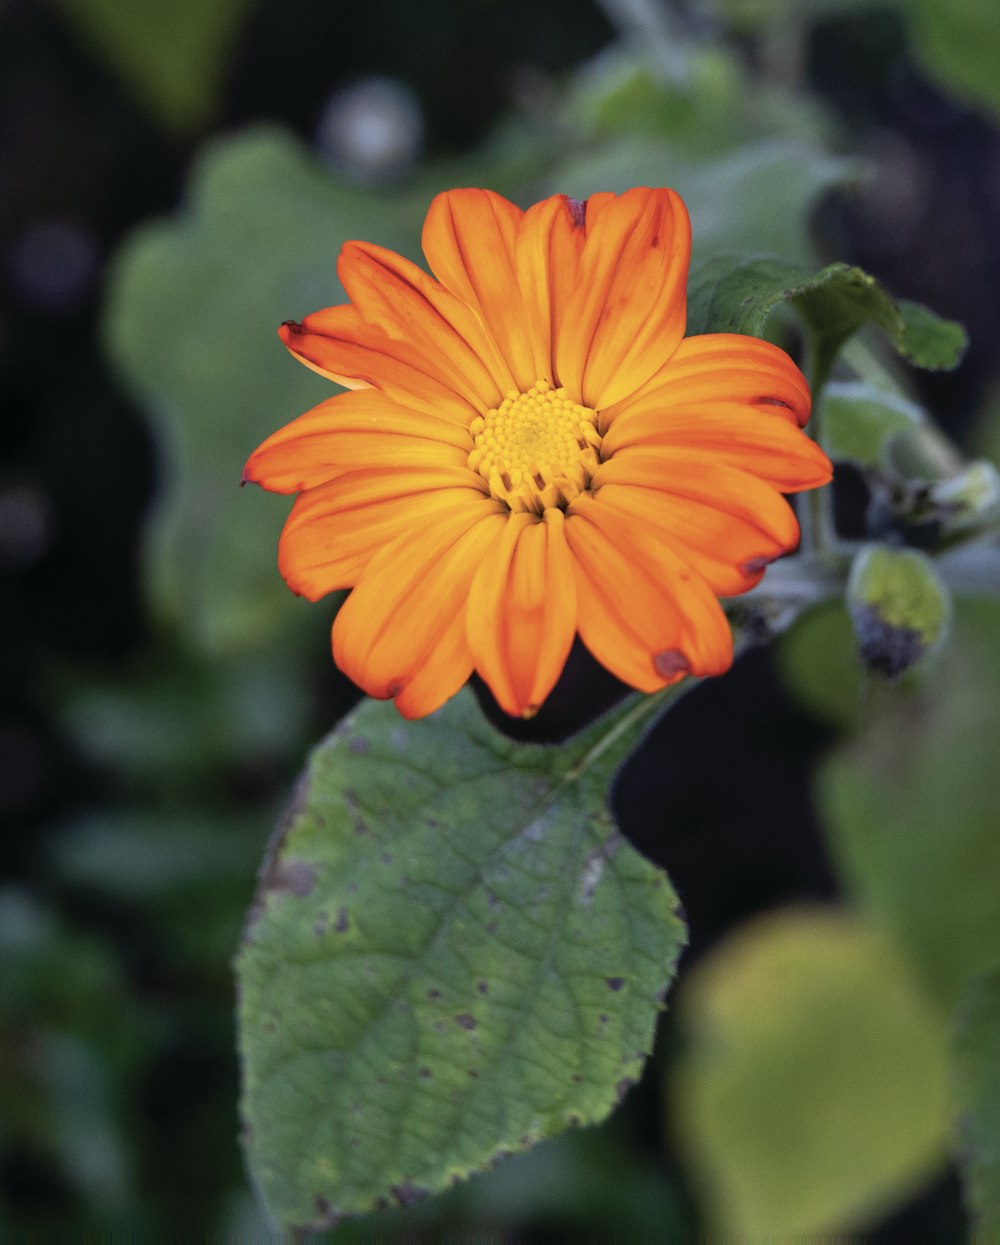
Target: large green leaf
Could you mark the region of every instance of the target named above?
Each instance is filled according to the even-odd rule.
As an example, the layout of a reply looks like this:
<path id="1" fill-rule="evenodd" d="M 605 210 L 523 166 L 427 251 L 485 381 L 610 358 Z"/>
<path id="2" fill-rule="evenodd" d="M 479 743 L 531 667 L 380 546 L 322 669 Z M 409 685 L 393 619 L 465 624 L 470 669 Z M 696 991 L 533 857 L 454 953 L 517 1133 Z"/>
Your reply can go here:
<path id="1" fill-rule="evenodd" d="M 191 182 L 187 211 L 173 219 L 149 225 L 135 234 L 119 256 L 113 274 L 106 324 L 107 347 L 129 385 L 151 414 L 164 458 L 166 478 L 154 517 L 147 569 L 157 614 L 177 626 L 199 647 L 217 650 L 252 645 L 319 617 L 286 589 L 276 569 L 276 542 L 289 500 L 238 487 L 243 462 L 264 436 L 333 393 L 331 385 L 290 358 L 275 334 L 281 321 L 345 300 L 335 269 L 343 241 L 366 236 L 403 250 L 415 247 L 421 211 L 415 201 L 348 189 L 310 159 L 294 138 L 275 130 L 258 130 L 212 144 L 202 155 Z"/>
<path id="2" fill-rule="evenodd" d="M 954 1047 L 955 1074 L 958 1105 L 958 1151 L 967 1176 L 970 1207 L 977 1219 L 977 1239 L 985 1241 L 1000 1238 L 1000 966 L 972 981 L 957 1017 Z"/>
<path id="3" fill-rule="evenodd" d="M 873 916 L 899 940 L 945 1004 L 955 1004 L 970 977 L 1000 959 L 1000 837 L 997 833 L 997 742 L 1000 737 L 1000 601 L 956 601 L 952 640 L 937 659 L 936 677 L 917 690 L 879 697 L 866 731 L 830 758 L 819 773 L 818 798 L 831 834 L 831 845 L 846 880 Z"/>
<path id="4" fill-rule="evenodd" d="M 79 30 L 84 39 L 114 68 L 135 96 L 170 128 L 181 131 L 200 127 L 212 119 L 227 63 L 230 46 L 244 16 L 259 0 L 130 0 L 51 0 Z"/>
<path id="5" fill-rule="evenodd" d="M 944 1020 L 924 999 L 895 950 L 860 921 L 846 914 L 803 910 L 771 915 L 740 931 L 698 965 L 684 982 L 677 1009 L 690 1039 L 673 1084 L 680 1140 L 700 1182 L 710 1223 L 726 1239 L 813 1238 L 864 1227 L 897 1200 L 918 1189 L 944 1157 L 948 1115 L 946 1041 Z"/>
<path id="6" fill-rule="evenodd" d="M 622 840 L 604 803 L 610 777 L 661 698 L 640 698 L 560 748 L 515 744 L 486 724 L 467 690 L 438 714 L 415 725 L 402 722 L 391 705 L 366 702 L 317 751 L 266 871 L 238 964 L 247 1146 L 253 1172 L 280 1224 L 296 1227 L 325 1224 L 384 1205 L 413 1202 L 572 1125 L 600 1120 L 641 1072 L 684 933 L 669 881 Z"/>
<path id="7" fill-rule="evenodd" d="M 719 256 L 701 265 L 693 275 L 689 291 L 688 332 L 735 332 L 761 336 L 773 309 L 791 301 L 810 328 L 814 345 L 816 373 L 825 378 L 835 355 L 846 340 L 868 322 L 883 330 L 900 354 L 915 365 L 930 369 L 949 369 L 958 364 L 968 339 L 961 325 L 942 319 L 917 304 L 894 301 L 875 278 L 858 268 L 837 262 L 815 273 L 793 262 L 765 257 L 746 259 L 735 256 Z"/>

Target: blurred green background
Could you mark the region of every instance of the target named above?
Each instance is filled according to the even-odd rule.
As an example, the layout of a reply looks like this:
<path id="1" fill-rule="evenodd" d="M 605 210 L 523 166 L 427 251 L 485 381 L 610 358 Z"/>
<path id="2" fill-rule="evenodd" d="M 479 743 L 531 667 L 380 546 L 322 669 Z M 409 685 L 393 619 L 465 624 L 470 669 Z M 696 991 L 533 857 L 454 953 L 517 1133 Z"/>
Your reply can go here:
<path id="1" fill-rule="evenodd" d="M 525 205 L 549 193 L 673 184 L 693 215 L 696 262 L 731 252 L 859 263 L 897 293 L 966 323 L 971 347 L 958 373 L 906 376 L 862 342 L 861 361 L 920 403 L 967 450 L 995 456 L 1000 445 L 1000 234 L 1000 20 L 991 4 L 877 0 L 602 0 L 383 0 L 363 7 L 322 0 L 0 0 L 0 827 L 0 1232 L 250 1234 L 270 1227 L 249 1189 L 239 1156 L 231 962 L 266 840 L 308 751 L 358 697 L 328 659 L 329 609 L 292 598 L 276 573 L 276 542 L 287 501 L 237 488 L 243 461 L 262 437 L 328 394 L 328 385 L 286 356 L 274 327 L 343 298 L 334 271 L 341 242 L 358 236 L 417 256 L 420 223 L 432 194 L 451 185 L 490 185 Z M 972 975 L 1000 959 L 993 765 L 1000 695 L 997 609 L 962 605 L 950 647 L 917 690 L 923 717 L 860 687 L 844 611 L 832 606 L 807 617 L 773 651 L 757 650 L 667 716 L 623 774 L 615 798 L 624 833 L 673 877 L 691 926 L 677 994 L 646 1076 L 608 1126 L 567 1136 L 377 1230 L 429 1239 L 460 1230 L 522 1241 L 552 1237 L 698 1239 L 707 1223 L 730 1222 L 751 1232 L 862 1230 L 882 1240 L 959 1239 L 967 1221 L 948 1151 L 946 1016 Z M 578 652 L 534 735 L 552 738 L 619 691 Z M 838 473 L 837 514 L 845 535 L 862 537 L 872 516 L 870 478 L 850 465 Z M 363 1238 L 372 1225 L 343 1226 L 336 1238 Z"/>

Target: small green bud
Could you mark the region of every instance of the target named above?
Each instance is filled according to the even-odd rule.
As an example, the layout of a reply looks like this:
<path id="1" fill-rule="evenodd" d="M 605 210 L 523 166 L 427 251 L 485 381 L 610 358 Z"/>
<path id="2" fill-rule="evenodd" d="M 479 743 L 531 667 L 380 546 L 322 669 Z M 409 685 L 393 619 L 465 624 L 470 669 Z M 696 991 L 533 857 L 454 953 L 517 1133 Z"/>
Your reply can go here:
<path id="1" fill-rule="evenodd" d="M 929 489 L 930 501 L 941 514 L 943 532 L 950 536 L 979 529 L 1000 519 L 1000 474 L 991 462 L 977 459 L 953 477 L 935 482 Z"/>
<path id="2" fill-rule="evenodd" d="M 862 550 L 854 560 L 848 583 L 847 604 L 854 628 L 861 660 L 868 668 L 890 678 L 896 678 L 941 643 L 946 632 L 951 612 L 949 595 L 930 558 L 916 550 L 873 545 Z"/>

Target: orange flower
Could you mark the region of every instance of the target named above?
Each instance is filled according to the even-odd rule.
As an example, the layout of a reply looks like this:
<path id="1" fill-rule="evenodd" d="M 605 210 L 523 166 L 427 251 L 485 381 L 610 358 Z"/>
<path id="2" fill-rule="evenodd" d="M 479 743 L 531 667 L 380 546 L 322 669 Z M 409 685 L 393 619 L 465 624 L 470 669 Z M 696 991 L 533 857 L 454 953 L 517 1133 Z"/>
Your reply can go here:
<path id="1" fill-rule="evenodd" d="M 674 190 L 642 188 L 578 201 L 555 195 L 524 212 L 491 191 L 462 189 L 436 196 L 425 220 L 422 247 L 436 280 L 396 253 L 359 241 L 345 244 L 337 271 L 351 301 L 281 326 L 281 337 L 297 359 L 350 390 L 332 397 L 267 439 L 250 458 L 243 477 L 276 492 L 299 493 L 281 537 L 278 566 L 292 590 L 314 600 L 338 588 L 353 588 L 333 626 L 333 654 L 338 665 L 372 697 L 392 698 L 407 718 L 425 715 L 449 699 L 476 668 L 508 714 L 535 713 L 559 677 L 576 633 L 600 662 L 631 686 L 649 692 L 692 674 L 719 675 L 732 665 L 732 637 L 717 597 L 743 593 L 759 581 L 767 563 L 797 545 L 799 527 L 782 493 L 817 487 L 831 478 L 828 458 L 802 431 L 811 403 L 806 381 L 784 351 L 753 337 L 724 334 L 684 337 L 690 229 L 685 207 Z"/>

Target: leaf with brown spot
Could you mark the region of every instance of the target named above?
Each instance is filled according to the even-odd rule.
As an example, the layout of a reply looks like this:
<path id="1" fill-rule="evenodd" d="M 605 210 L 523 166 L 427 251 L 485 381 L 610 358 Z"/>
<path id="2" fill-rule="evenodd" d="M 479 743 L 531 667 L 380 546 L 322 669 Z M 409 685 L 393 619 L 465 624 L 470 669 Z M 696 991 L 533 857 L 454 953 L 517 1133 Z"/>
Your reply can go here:
<path id="1" fill-rule="evenodd" d="M 431 719 L 402 724 L 393 706 L 367 701 L 314 753 L 298 807 L 285 827 L 268 877 L 287 877 L 287 862 L 298 862 L 292 878 L 312 877 L 311 891 L 302 897 L 264 885 L 258 898 L 254 941 L 238 958 L 244 1117 L 253 1130 L 245 1145 L 253 1174 L 280 1225 L 306 1227 L 433 1193 L 574 1124 L 596 1123 L 615 1107 L 622 1078 L 638 1079 L 685 933 L 669 881 L 620 837 L 605 800 L 613 774 L 670 694 L 632 698 L 572 741 L 556 747 L 518 744 L 485 723 L 470 692 L 463 692 Z M 312 931 L 323 916 L 329 928 L 320 940 Z M 360 807 L 369 833 L 354 833 Z"/>

